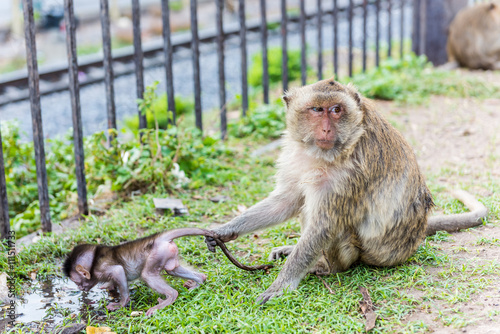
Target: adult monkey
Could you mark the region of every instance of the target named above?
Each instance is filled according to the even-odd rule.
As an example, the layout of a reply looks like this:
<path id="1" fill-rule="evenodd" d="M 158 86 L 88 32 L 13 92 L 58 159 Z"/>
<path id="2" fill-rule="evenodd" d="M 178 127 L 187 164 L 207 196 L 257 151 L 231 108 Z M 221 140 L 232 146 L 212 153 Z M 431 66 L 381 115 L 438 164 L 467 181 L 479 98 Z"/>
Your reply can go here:
<path id="1" fill-rule="evenodd" d="M 457 194 L 464 203 L 471 206 L 475 212 L 463 215 L 453 215 L 451 225 L 449 216 L 430 219 L 429 226 L 427 217 L 434 204 L 429 190 L 419 169 L 412 149 L 399 132 L 390 125 L 375 109 L 369 100 L 362 97 L 352 85 L 343 85 L 331 79 L 288 91 L 285 95 L 287 130 L 282 151 L 278 161 L 277 183 L 275 189 L 268 197 L 228 223 L 213 230 L 224 241 L 228 241 L 240 235 L 283 222 L 299 214 L 301 222 L 301 237 L 295 246 L 286 246 L 273 249 L 269 258 L 275 259 L 281 256 L 288 256 L 286 263 L 275 281 L 257 300 L 262 303 L 289 290 L 295 289 L 307 273 L 327 274 L 347 270 L 355 261 L 377 266 L 392 266 L 407 260 L 414 252 L 428 233 L 433 233 L 437 230 L 456 230 L 477 225 L 487 213 L 487 209 L 464 192 Z M 205 238 L 210 251 L 215 251 L 215 244 L 211 238 Z"/>
<path id="2" fill-rule="evenodd" d="M 496 70 L 500 70 L 500 2 L 491 2 L 479 3 L 473 6 L 462 9 L 456 16 L 450 25 L 447 46 L 448 57 L 450 64 L 456 62 L 461 66 L 467 67 L 473 69 Z"/>

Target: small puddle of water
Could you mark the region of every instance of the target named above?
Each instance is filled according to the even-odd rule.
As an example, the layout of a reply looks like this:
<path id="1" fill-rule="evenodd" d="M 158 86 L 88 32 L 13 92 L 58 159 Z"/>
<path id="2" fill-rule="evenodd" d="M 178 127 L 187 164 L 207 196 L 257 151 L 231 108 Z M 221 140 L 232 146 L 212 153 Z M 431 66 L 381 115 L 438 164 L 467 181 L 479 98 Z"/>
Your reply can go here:
<path id="1" fill-rule="evenodd" d="M 96 287 L 89 292 L 81 292 L 71 280 L 67 280 L 56 278 L 55 279 L 46 281 L 34 282 L 31 288 L 31 292 L 17 298 L 16 303 L 16 311 L 17 315 L 16 322 L 25 324 L 30 328 L 43 326 L 47 329 L 54 328 L 57 324 L 61 323 L 63 319 L 71 314 L 81 314 L 83 319 L 87 314 L 89 305 L 99 306 L 99 300 L 103 298 L 110 301 L 110 295 L 105 290 L 101 290 Z M 0 331 L 4 330 L 11 319 L 7 318 L 6 312 L 0 315 Z M 8 307 L 7 303 L 1 303 L 0 307 L 3 311 Z"/>

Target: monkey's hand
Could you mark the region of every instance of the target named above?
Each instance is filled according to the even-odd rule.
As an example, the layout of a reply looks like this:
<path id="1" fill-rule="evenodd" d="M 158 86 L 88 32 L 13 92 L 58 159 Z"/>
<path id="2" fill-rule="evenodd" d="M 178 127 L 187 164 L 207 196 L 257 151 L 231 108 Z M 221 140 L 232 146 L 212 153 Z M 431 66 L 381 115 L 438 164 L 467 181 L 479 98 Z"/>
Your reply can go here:
<path id="1" fill-rule="evenodd" d="M 237 233 L 233 233 L 228 235 L 221 235 L 213 230 L 214 234 L 215 232 L 216 237 L 212 237 L 208 236 L 205 237 L 205 241 L 207 245 L 208 250 L 214 253 L 217 245 L 216 238 L 225 243 L 232 240 L 236 239 L 239 235 Z"/>

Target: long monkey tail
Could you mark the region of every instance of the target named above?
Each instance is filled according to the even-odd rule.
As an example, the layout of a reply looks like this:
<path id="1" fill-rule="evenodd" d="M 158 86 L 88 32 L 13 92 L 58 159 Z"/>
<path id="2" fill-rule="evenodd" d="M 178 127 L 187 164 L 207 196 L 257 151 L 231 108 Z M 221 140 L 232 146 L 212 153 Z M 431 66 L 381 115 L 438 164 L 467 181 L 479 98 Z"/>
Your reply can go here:
<path id="1" fill-rule="evenodd" d="M 181 237 L 188 236 L 195 236 L 200 235 L 213 238 L 226 256 L 233 264 L 239 268 L 247 271 L 266 270 L 274 266 L 271 264 L 262 265 L 254 266 L 248 266 L 243 264 L 236 259 L 230 252 L 227 248 L 225 244 L 219 238 L 217 234 L 211 231 L 205 229 L 197 228 L 178 228 L 166 232 L 166 237 L 171 240 Z"/>
<path id="2" fill-rule="evenodd" d="M 427 236 L 435 234 L 438 231 L 454 232 L 460 230 L 480 225 L 482 223 L 481 218 L 487 217 L 488 209 L 483 204 L 478 201 L 469 193 L 463 190 L 456 190 L 451 193 L 455 198 L 462 202 L 471 212 L 466 213 L 447 215 L 433 216 L 428 218 L 428 224 L 426 232 Z"/>

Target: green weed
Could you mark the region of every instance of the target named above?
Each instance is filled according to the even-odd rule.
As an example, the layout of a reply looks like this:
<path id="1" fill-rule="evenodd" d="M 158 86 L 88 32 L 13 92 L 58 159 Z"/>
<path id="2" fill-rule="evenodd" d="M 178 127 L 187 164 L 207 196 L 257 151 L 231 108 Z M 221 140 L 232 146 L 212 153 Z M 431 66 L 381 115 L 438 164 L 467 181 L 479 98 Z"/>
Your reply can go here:
<path id="1" fill-rule="evenodd" d="M 278 47 L 273 47 L 268 49 L 268 63 L 269 65 L 268 70 L 270 83 L 277 83 L 281 81 L 282 77 L 282 48 Z M 252 63 L 249 70 L 248 79 L 249 84 L 253 87 L 262 87 L 263 69 L 262 53 L 258 52 L 252 56 Z M 300 78 L 301 68 L 300 57 L 300 50 L 288 50 L 288 78 L 290 82 Z"/>
<path id="2" fill-rule="evenodd" d="M 378 68 L 374 68 L 364 73 L 354 75 L 351 80 L 359 89 L 362 94 L 371 98 L 386 100 L 394 100 L 401 103 L 412 104 L 420 104 L 424 103 L 429 99 L 431 95 L 444 95 L 454 97 L 466 97 L 489 98 L 493 96 L 500 96 L 500 88 L 490 84 L 480 79 L 464 77 L 456 72 L 433 69 L 431 64 L 427 60 L 425 56 L 416 56 L 413 54 L 407 54 L 401 59 L 386 59 Z"/>

